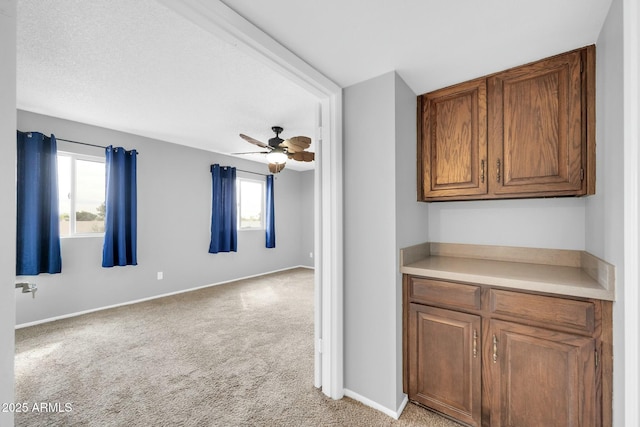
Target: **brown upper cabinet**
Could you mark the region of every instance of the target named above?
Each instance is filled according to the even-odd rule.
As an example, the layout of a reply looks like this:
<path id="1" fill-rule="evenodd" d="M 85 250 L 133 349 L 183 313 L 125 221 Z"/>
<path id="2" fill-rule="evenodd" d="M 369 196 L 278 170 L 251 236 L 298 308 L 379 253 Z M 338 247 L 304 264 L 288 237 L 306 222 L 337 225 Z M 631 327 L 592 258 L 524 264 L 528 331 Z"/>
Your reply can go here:
<path id="1" fill-rule="evenodd" d="M 425 94 L 418 97 L 418 198 L 422 201 L 462 200 L 586 195 L 595 193 L 595 45 L 587 47 Z"/>

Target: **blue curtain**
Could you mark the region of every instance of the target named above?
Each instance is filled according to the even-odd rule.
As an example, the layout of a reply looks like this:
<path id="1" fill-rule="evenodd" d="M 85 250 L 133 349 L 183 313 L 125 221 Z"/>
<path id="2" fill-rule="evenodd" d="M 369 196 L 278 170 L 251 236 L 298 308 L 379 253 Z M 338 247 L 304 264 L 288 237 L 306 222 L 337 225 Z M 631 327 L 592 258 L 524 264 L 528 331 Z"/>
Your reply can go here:
<path id="1" fill-rule="evenodd" d="M 25 133 L 18 131 L 17 136 L 17 233 L 16 246 L 17 250 L 16 267 L 16 275 L 37 275 L 41 273 L 61 273 L 61 261 L 59 227 L 58 181 L 57 172 L 57 144 L 54 134 L 49 137 L 37 132 Z"/>
<path id="2" fill-rule="evenodd" d="M 265 217 L 266 227 L 265 226 L 266 234 L 266 248 L 275 248 L 276 244 L 275 227 L 274 202 L 274 176 L 269 174 L 266 178 L 266 213 Z"/>
<path id="3" fill-rule="evenodd" d="M 236 168 L 224 166 L 222 167 L 218 164 L 211 165 L 212 183 L 212 202 L 211 225 L 211 239 L 208 253 L 229 252 L 237 252 L 237 217 L 236 194 Z"/>
<path id="4" fill-rule="evenodd" d="M 106 176 L 105 229 L 102 266 L 107 267 L 131 265 L 137 265 L 137 203 L 136 164 L 137 154 L 136 150 L 127 151 L 123 148 L 108 146 L 106 150 L 105 172 Z"/>

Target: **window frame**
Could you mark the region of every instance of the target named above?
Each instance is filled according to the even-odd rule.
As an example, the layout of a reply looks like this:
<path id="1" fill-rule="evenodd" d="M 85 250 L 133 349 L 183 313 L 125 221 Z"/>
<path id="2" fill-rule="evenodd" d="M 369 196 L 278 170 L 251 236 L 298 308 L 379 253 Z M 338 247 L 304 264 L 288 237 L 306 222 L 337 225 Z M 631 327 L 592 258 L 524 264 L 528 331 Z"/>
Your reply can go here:
<path id="1" fill-rule="evenodd" d="M 98 237 L 102 238 L 106 232 L 76 232 L 76 208 L 77 178 L 77 167 L 76 163 L 78 160 L 83 161 L 100 163 L 104 165 L 105 169 L 105 176 L 104 201 L 106 204 L 106 158 L 102 156 L 83 154 L 71 151 L 62 150 L 58 149 L 56 154 L 58 159 L 60 155 L 71 159 L 70 169 L 69 169 L 71 177 L 69 203 L 70 210 L 69 215 L 69 234 L 65 235 L 60 235 L 60 239 L 75 238 Z M 58 163 L 58 186 L 60 181 L 60 168 Z M 60 200 L 58 204 L 60 207 Z"/>
<path id="2" fill-rule="evenodd" d="M 265 229 L 266 196 L 266 183 L 262 180 L 254 179 L 241 176 L 236 176 L 237 220 L 237 231 L 264 231 Z M 261 201 L 260 205 L 261 209 L 260 214 L 260 226 L 254 227 L 242 227 L 242 220 L 241 222 L 242 214 L 242 182 L 248 182 L 260 184 L 261 190 Z"/>

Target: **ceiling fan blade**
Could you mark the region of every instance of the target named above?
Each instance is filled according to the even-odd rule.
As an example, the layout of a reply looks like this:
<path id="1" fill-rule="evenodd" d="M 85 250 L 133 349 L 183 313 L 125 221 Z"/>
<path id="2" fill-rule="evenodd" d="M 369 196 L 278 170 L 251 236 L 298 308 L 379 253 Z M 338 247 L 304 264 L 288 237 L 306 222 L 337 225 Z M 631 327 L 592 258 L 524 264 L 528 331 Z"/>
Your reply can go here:
<path id="1" fill-rule="evenodd" d="M 268 166 L 269 171 L 273 174 L 279 173 L 281 171 L 285 168 L 285 164 L 283 163 L 279 164 L 273 163 L 269 163 Z"/>
<path id="2" fill-rule="evenodd" d="M 240 137 L 246 141 L 262 148 L 271 149 L 272 147 L 260 141 L 248 136 L 243 134 L 239 134 Z"/>
<path id="3" fill-rule="evenodd" d="M 299 161 L 307 162 L 314 161 L 315 159 L 315 153 L 311 152 L 304 151 L 300 151 L 298 152 L 290 153 L 288 154 L 289 158 Z"/>
<path id="4" fill-rule="evenodd" d="M 300 152 L 305 150 L 310 147 L 311 142 L 311 138 L 304 136 L 295 136 L 284 141 L 279 145 L 282 147 L 286 147 L 289 152 L 292 153 Z"/>
<path id="5" fill-rule="evenodd" d="M 267 154 L 270 152 L 268 151 L 260 151 L 258 152 L 245 152 L 229 153 L 232 155 L 237 155 L 254 154 Z"/>

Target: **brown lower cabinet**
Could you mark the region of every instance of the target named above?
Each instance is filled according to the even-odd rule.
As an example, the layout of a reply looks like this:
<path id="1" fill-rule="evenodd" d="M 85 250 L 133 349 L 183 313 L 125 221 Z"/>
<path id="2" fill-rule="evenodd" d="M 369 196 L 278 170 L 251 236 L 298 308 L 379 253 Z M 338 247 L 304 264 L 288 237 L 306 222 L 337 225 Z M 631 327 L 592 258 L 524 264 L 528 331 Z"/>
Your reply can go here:
<path id="1" fill-rule="evenodd" d="M 410 304 L 409 353 L 409 369 L 413 374 L 409 378 L 409 395 L 412 400 L 446 414 L 470 425 L 479 426 L 481 419 L 481 360 L 479 346 L 479 334 L 481 330 L 481 321 L 480 316 L 418 304 Z"/>
<path id="2" fill-rule="evenodd" d="M 595 427 L 611 425 L 611 303 L 607 301 L 544 295 L 494 288 L 489 286 L 459 283 L 404 275 L 404 386 L 410 400 L 471 426 L 530 426 Z"/>

